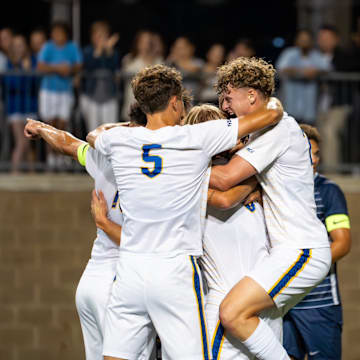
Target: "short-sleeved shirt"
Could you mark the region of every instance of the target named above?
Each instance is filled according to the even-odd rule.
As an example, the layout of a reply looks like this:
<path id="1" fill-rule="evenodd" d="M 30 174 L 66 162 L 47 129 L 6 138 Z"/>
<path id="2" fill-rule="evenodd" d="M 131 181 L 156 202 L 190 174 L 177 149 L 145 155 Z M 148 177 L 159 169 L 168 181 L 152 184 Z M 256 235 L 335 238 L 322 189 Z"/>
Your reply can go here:
<path id="1" fill-rule="evenodd" d="M 86 166 L 87 173 L 95 180 L 95 189 L 98 191 L 102 191 L 106 200 L 108 209 L 108 215 L 109 219 L 122 226 L 123 218 L 118 193 L 111 165 L 108 159 L 99 152 L 92 148 L 88 144 L 84 144 L 78 149 L 79 161 Z M 110 260 L 117 259 L 119 255 L 119 246 L 110 239 L 103 230 L 97 228 L 97 236 L 94 242 L 91 254 L 91 258 L 98 261 Z"/>
<path id="2" fill-rule="evenodd" d="M 315 185 L 315 199 L 317 210 L 317 216 L 327 228 L 328 233 L 337 228 L 350 228 L 350 224 L 348 216 L 348 211 L 345 197 L 338 185 L 320 174 L 316 174 L 314 179 Z M 336 263 L 332 265 L 329 273 L 324 280 L 307 295 L 301 302 L 296 305 L 293 309 L 306 309 L 317 308 L 335 305 L 339 305 L 341 301 L 338 284 L 336 268 Z"/>
<path id="3" fill-rule="evenodd" d="M 283 117 L 277 125 L 270 129 L 252 134 L 249 143 L 236 153 L 251 164 L 257 171 L 257 178 L 263 189 L 263 200 L 266 223 L 270 240 L 272 246 L 282 246 L 299 249 L 329 247 L 326 229 L 316 215 L 316 208 L 314 198 L 314 183 L 310 152 L 309 142 L 295 120 L 285 112 Z"/>
<path id="4" fill-rule="evenodd" d="M 202 254 L 202 228 L 201 224 L 202 186 L 211 157 L 216 154 L 231 148 L 236 144 L 238 129 L 238 119 L 210 121 L 202 124 L 181 126 L 170 126 L 152 130 L 142 127 L 135 128 L 117 127 L 102 133 L 95 142 L 95 148 L 108 157 L 111 161 L 121 201 L 124 219 L 120 252 L 142 253 L 169 256 L 174 256 L 182 254 L 198 256 Z"/>
<path id="5" fill-rule="evenodd" d="M 52 41 L 48 41 L 42 48 L 39 54 L 38 58 L 38 62 L 42 62 L 49 65 L 68 64 L 69 66 L 73 66 L 82 62 L 82 56 L 80 51 L 76 44 L 72 41 L 68 41 L 65 45 L 60 47 Z M 61 76 L 57 74 L 49 74 L 44 76 L 41 85 L 41 89 L 50 91 L 55 92 L 70 92 L 72 89 L 72 80 L 70 76 L 66 77 Z"/>

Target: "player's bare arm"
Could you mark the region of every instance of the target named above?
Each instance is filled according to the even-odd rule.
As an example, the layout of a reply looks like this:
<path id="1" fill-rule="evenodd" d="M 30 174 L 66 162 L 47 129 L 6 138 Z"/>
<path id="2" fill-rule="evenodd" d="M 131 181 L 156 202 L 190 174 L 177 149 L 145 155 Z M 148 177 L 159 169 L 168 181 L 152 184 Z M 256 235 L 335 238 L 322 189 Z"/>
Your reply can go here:
<path id="1" fill-rule="evenodd" d="M 96 190 L 93 190 L 92 194 L 91 209 L 92 215 L 95 221 L 96 227 L 104 231 L 112 241 L 118 245 L 120 245 L 122 227 L 109 219 L 107 215 L 108 215 L 108 210 L 106 201 L 104 195 L 100 190 L 97 195 Z"/>
<path id="2" fill-rule="evenodd" d="M 245 136 L 249 134 L 270 126 L 275 125 L 279 122 L 283 115 L 283 108 L 281 103 L 276 97 L 271 97 L 269 100 L 265 101 L 263 105 L 253 112 L 246 115 L 238 119 L 238 138 L 240 139 Z"/>
<path id="3" fill-rule="evenodd" d="M 232 208 L 236 206 L 240 203 L 243 202 L 256 187 L 258 183 L 255 177 L 251 177 L 242 183 L 224 192 L 213 189 L 208 189 L 208 205 L 212 206 L 221 210 L 224 210 Z"/>
<path id="4" fill-rule="evenodd" d="M 350 229 L 346 228 L 339 228 L 331 231 L 329 234 L 332 241 L 330 245 L 332 258 L 332 263 L 334 263 L 343 257 L 348 254 L 351 248 L 351 236 Z"/>
<path id="5" fill-rule="evenodd" d="M 107 130 L 111 129 L 115 127 L 122 126 L 130 126 L 130 123 L 128 122 L 125 122 L 121 123 L 108 123 L 100 125 L 100 126 L 89 133 L 86 138 L 87 142 L 89 143 L 91 147 L 95 148 L 95 142 L 97 137 L 103 132 Z"/>
<path id="6" fill-rule="evenodd" d="M 44 139 L 54 150 L 65 155 L 71 156 L 77 160 L 77 150 L 79 146 L 85 143 L 85 142 L 75 137 L 66 131 L 60 130 L 56 128 L 42 122 L 31 119 L 27 119 L 27 123 L 24 129 L 24 135 L 28 138 L 34 140 L 40 138 Z"/>
<path id="7" fill-rule="evenodd" d="M 241 157 L 236 154 L 227 164 L 215 166 L 212 168 L 210 180 L 210 187 L 222 191 L 226 191 L 254 175 L 257 173 L 256 169 L 248 162 Z"/>

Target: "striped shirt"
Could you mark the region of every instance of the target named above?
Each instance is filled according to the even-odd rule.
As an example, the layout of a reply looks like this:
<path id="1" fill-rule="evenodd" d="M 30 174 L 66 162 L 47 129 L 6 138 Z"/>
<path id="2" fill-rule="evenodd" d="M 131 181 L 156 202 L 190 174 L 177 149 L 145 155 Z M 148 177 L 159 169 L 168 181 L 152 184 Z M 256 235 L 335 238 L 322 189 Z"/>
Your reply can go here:
<path id="1" fill-rule="evenodd" d="M 344 214 L 348 215 L 347 204 L 343 193 L 339 186 L 322 175 L 316 173 L 314 180 L 314 191 L 317 214 L 318 218 L 325 224 L 326 219 L 330 216 L 336 214 Z M 296 305 L 293 309 L 306 309 L 317 308 L 335 305 L 339 305 L 341 303 L 338 285 L 336 267 L 336 263 L 332 265 L 329 273 L 324 280 L 307 295 L 301 302 Z M 331 241 L 330 236 L 328 241 Z"/>

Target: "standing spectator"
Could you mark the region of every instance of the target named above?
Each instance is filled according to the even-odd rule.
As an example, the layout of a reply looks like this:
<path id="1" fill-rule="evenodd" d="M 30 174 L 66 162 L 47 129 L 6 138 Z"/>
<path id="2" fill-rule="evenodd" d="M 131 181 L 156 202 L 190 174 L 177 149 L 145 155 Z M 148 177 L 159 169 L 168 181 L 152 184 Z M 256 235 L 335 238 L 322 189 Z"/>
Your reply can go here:
<path id="1" fill-rule="evenodd" d="M 129 112 L 131 104 L 135 101 L 131 86 L 131 78 L 139 71 L 147 66 L 154 65 L 163 62 L 163 59 L 159 53 L 158 47 L 154 47 L 154 35 L 152 32 L 145 30 L 141 30 L 135 37 L 134 43 L 131 52 L 124 57 L 122 69 L 125 77 L 124 92 L 124 98 L 122 110 L 122 119 L 127 121 L 129 118 Z"/>
<path id="2" fill-rule="evenodd" d="M 189 38 L 185 37 L 178 37 L 175 41 L 171 48 L 169 56 L 167 60 L 170 66 L 174 66 L 181 72 L 184 77 L 183 83 L 185 88 L 192 92 L 194 95 L 198 95 L 199 85 L 199 79 L 201 74 L 201 70 L 204 64 L 203 60 L 195 57 L 195 45 L 191 42 Z"/>
<path id="3" fill-rule="evenodd" d="M 202 80 L 200 94 L 200 102 L 207 102 L 217 104 L 218 100 L 218 97 L 216 92 L 214 86 L 216 82 L 216 71 L 219 66 L 223 64 L 225 55 L 225 49 L 223 45 L 218 43 L 216 43 L 211 46 L 206 55 L 206 62 L 202 69 Z"/>
<path id="4" fill-rule="evenodd" d="M 317 216 L 327 228 L 331 248 L 332 260 L 332 266 L 329 273 L 325 279 L 307 295 L 304 299 L 288 312 L 284 318 L 284 346 L 288 353 L 293 359 L 302 360 L 308 355 L 308 359 L 327 360 L 341 360 L 342 309 L 339 291 L 336 268 L 337 261 L 345 256 L 350 250 L 351 245 L 350 224 L 346 201 L 343 193 L 338 185 L 316 172 L 320 160 L 319 151 L 320 136 L 316 128 L 308 125 L 301 125 L 311 144 L 311 148 L 314 172 L 314 188 Z"/>
<path id="5" fill-rule="evenodd" d="M 285 49 L 280 55 L 276 65 L 278 71 L 281 79 L 281 97 L 285 107 L 290 115 L 294 116 L 299 122 L 303 122 L 312 124 L 316 121 L 317 107 L 317 101 L 318 87 L 316 81 L 316 77 L 323 72 L 330 69 L 328 64 L 318 50 L 313 48 L 313 41 L 311 33 L 306 30 L 299 30 L 295 39 L 295 46 Z"/>
<path id="6" fill-rule="evenodd" d="M 12 43 L 9 49 L 9 59 L 7 65 L 7 70 L 13 73 L 10 75 L 6 75 L 4 79 L 4 86 L 5 106 L 7 119 L 11 126 L 15 144 L 11 159 L 12 167 L 12 173 L 17 173 L 20 168 L 20 164 L 27 152 L 29 145 L 29 141 L 23 136 L 24 127 L 27 117 L 33 117 L 37 110 L 36 98 L 32 98 L 31 90 L 33 86 L 33 78 L 29 75 L 22 73 L 25 71 L 34 70 L 36 65 L 31 59 L 28 47 L 24 36 L 16 34 L 13 38 Z"/>
<path id="7" fill-rule="evenodd" d="M 6 71 L 7 67 L 7 60 L 9 55 L 10 47 L 12 43 L 13 37 L 13 31 L 9 28 L 3 28 L 0 32 L 0 72 Z"/>
<path id="8" fill-rule="evenodd" d="M 87 131 L 93 130 L 103 123 L 108 122 L 113 123 L 118 121 L 118 105 L 117 92 L 115 78 L 115 73 L 119 66 L 119 57 L 118 52 L 114 48 L 119 39 L 119 35 L 115 34 L 111 35 L 109 23 L 103 21 L 97 21 L 92 24 L 91 29 L 91 42 L 93 43 L 84 49 L 84 60 L 83 67 L 85 71 L 84 83 L 84 90 L 80 100 L 81 109 L 85 119 L 87 127 Z"/>
<path id="9" fill-rule="evenodd" d="M 30 35 L 30 47 L 32 54 L 32 56 L 35 60 L 37 63 L 37 58 L 42 48 L 46 42 L 47 40 L 47 36 L 45 31 L 41 28 L 36 28 L 38 29 L 33 30 Z"/>
<path id="10" fill-rule="evenodd" d="M 256 52 L 255 47 L 251 39 L 247 38 L 240 38 L 236 43 L 233 49 L 229 53 L 227 57 L 227 61 L 231 61 L 239 57 L 252 57 L 256 55 Z"/>
<path id="11" fill-rule="evenodd" d="M 51 40 L 44 45 L 39 55 L 38 62 L 38 70 L 45 74 L 42 80 L 39 98 L 40 104 L 40 115 L 43 120 L 60 129 L 65 129 L 70 119 L 73 101 L 72 76 L 80 71 L 82 59 L 81 54 L 77 46 L 73 42 L 69 40 L 69 29 L 66 23 L 57 22 L 53 24 L 51 31 Z M 48 168 L 52 169 L 63 166 L 63 157 L 59 157 L 54 154 L 48 146 L 47 155 Z"/>
<path id="12" fill-rule="evenodd" d="M 342 84 L 338 82 L 330 84 L 323 89 L 319 109 L 320 113 L 318 118 L 319 122 L 319 128 L 322 135 L 322 163 L 326 166 L 335 166 L 341 162 L 341 154 L 340 137 L 348 116 L 351 110 L 351 95 L 341 90 Z M 319 29 L 317 40 L 319 48 L 330 69 L 338 72 L 355 71 L 359 70 L 359 65 L 355 60 L 357 58 L 346 52 L 339 46 L 340 40 L 337 29 L 331 25 L 324 25 Z"/>

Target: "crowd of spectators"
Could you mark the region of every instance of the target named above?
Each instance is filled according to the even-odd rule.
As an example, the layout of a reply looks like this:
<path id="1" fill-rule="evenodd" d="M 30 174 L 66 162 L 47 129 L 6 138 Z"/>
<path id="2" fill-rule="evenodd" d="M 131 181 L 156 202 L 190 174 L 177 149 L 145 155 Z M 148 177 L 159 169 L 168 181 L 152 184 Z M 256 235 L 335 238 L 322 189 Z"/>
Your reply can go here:
<path id="1" fill-rule="evenodd" d="M 185 87 L 192 92 L 195 102 L 217 103 L 217 96 L 213 88 L 216 70 L 223 63 L 241 56 L 249 57 L 258 55 L 251 39 L 240 38 L 229 51 L 220 43 L 211 44 L 203 58 L 197 57 L 196 46 L 190 38 L 183 36 L 176 38 L 167 51 L 161 34 L 147 30 L 141 30 L 135 36 L 131 50 L 121 58 L 118 51 L 121 47 L 120 35 L 112 32 L 107 21 L 95 21 L 90 28 L 90 44 L 82 49 L 71 40 L 69 28 L 65 23 L 54 23 L 49 34 L 43 29 L 35 29 L 28 37 L 15 33 L 9 28 L 0 29 L 0 65 L 3 115 L 1 130 L 3 134 L 6 128 L 11 129 L 12 141 L 10 145 L 12 173 L 16 173 L 21 170 L 21 164 L 30 171 L 37 155 L 22 134 L 26 117 L 36 117 L 62 129 L 68 129 L 75 112 L 83 119 L 84 131 L 89 131 L 106 122 L 125 121 L 129 119 L 129 110 L 134 100 L 130 83 L 133 75 L 146 66 L 164 62 L 177 68 L 183 73 Z M 335 27 L 326 25 L 321 28 L 315 37 L 306 29 L 299 30 L 295 38 L 294 45 L 283 50 L 275 63 L 278 72 L 280 83 L 278 96 L 282 99 L 288 112 L 300 122 L 318 125 L 323 133 L 323 157 L 325 162 L 341 162 L 339 135 L 351 110 L 350 100 L 339 97 L 332 87 L 319 85 L 318 78 L 333 71 L 360 71 L 360 32 L 354 35 L 352 49 L 346 51 L 339 46 L 340 38 Z M 48 170 L 65 168 L 64 159 L 45 149 Z"/>

